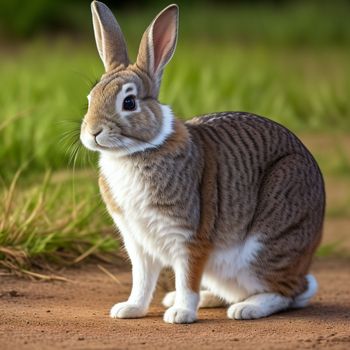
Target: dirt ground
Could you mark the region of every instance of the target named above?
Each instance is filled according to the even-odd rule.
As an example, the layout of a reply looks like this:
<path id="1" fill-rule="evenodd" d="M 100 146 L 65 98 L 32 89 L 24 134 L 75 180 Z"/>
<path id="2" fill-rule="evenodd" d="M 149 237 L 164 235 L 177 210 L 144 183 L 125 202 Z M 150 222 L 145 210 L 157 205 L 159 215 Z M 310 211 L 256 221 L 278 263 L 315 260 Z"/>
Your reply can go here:
<path id="1" fill-rule="evenodd" d="M 336 209 L 334 214 L 326 219 L 323 242 L 325 246 L 337 243 L 337 251 L 343 258 L 323 258 L 315 261 L 312 270 L 319 282 L 320 289 L 310 306 L 304 309 L 283 312 L 268 318 L 251 321 L 237 321 L 227 319 L 225 309 L 200 309 L 199 314 L 199 321 L 191 325 L 170 325 L 163 322 L 162 317 L 164 309 L 159 303 L 169 285 L 164 278 L 158 287 L 156 295 L 148 316 L 144 319 L 126 320 L 109 319 L 108 313 L 112 305 L 127 298 L 131 285 L 130 268 L 124 264 L 119 267 L 103 266 L 118 279 L 114 279 L 95 265 L 90 265 L 62 271 L 61 275 L 68 279 L 68 282 L 55 282 L 30 281 L 13 277 L 0 276 L 0 350 L 83 349 L 160 349 L 168 350 L 195 349 L 294 349 L 350 349 L 350 219 L 348 215 L 349 191 L 349 180 L 344 178 L 330 178 L 326 181 L 328 207 Z M 305 137 L 307 145 L 313 150 L 331 151 L 334 140 L 321 137 Z M 341 147 L 350 150 L 350 138 L 346 138 Z"/>
<path id="2" fill-rule="evenodd" d="M 320 290 L 310 306 L 305 309 L 283 312 L 268 318 L 250 321 L 235 321 L 226 318 L 225 309 L 203 309 L 199 311 L 199 321 L 191 325 L 175 325 L 165 324 L 162 320 L 163 308 L 159 302 L 164 293 L 165 283 L 158 286 L 155 300 L 147 317 L 143 319 L 125 320 L 109 319 L 108 314 L 111 305 L 127 298 L 131 282 L 129 268 L 104 266 L 117 277 L 118 281 L 114 280 L 95 265 L 91 265 L 64 271 L 64 275 L 70 282 L 53 282 L 31 281 L 10 277 L 1 277 L 0 290 L 0 350 L 43 349 L 223 349 L 235 348 L 246 349 L 350 349 L 350 260 L 343 259 L 331 260 L 322 259 L 315 262 L 312 269 L 320 284 Z"/>

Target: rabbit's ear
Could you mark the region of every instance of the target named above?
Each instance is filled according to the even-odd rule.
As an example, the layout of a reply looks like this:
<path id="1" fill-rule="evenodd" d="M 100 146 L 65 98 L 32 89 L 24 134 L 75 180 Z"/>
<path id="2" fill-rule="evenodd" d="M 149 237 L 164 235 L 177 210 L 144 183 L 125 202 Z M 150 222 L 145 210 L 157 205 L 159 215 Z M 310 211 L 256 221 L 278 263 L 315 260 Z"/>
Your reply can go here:
<path id="1" fill-rule="evenodd" d="M 101 2 L 97 1 L 93 1 L 91 4 L 93 23 L 95 38 L 98 51 L 104 65 L 106 72 L 107 72 L 121 65 L 127 66 L 129 62 L 126 44 L 123 34 L 113 14 L 107 6 Z"/>
<path id="2" fill-rule="evenodd" d="M 163 70 L 166 64 L 169 62 L 173 55 L 176 47 L 178 28 L 178 6 L 174 4 L 167 7 L 159 13 L 145 32 L 142 38 L 136 62 L 139 67 L 149 73 L 149 74 L 155 81 L 157 85 L 157 90 L 159 89 L 159 85 Z"/>

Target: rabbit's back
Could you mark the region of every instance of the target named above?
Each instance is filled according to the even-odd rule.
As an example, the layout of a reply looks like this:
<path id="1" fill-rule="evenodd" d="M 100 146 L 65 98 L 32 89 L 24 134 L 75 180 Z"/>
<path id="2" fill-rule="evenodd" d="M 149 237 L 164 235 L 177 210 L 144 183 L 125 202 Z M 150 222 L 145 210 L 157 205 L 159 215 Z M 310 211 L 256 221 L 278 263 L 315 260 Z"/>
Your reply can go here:
<path id="1" fill-rule="evenodd" d="M 215 188 L 215 240 L 217 245 L 228 246 L 235 241 L 244 240 L 254 225 L 258 212 L 262 210 L 260 206 L 263 187 L 267 181 L 272 181 L 269 176 L 274 167 L 281 162 L 287 165 L 282 171 L 282 177 L 288 178 L 288 183 L 276 184 L 276 188 L 269 195 L 268 203 L 264 203 L 272 213 L 278 207 L 286 208 L 290 202 L 291 208 L 287 210 L 288 218 L 280 217 L 280 225 L 284 225 L 283 221 L 293 221 L 293 217 L 297 218 L 299 212 L 306 210 L 305 206 L 317 212 L 318 221 L 314 226 L 321 226 L 323 221 L 324 199 L 323 179 L 317 164 L 310 153 L 297 137 L 287 129 L 271 120 L 248 113 L 238 112 L 223 112 L 196 118 L 186 123 L 193 139 L 201 146 L 205 159 L 211 158 L 212 162 L 206 171 L 213 173 L 213 181 Z M 296 199 L 296 204 L 291 202 Z"/>

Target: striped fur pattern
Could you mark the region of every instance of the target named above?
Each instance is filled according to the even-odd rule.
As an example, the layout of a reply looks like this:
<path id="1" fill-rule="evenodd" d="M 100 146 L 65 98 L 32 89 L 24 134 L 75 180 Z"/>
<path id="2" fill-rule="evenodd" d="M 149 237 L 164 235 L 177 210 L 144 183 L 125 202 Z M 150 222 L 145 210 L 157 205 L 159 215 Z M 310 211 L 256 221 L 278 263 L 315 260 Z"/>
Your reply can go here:
<path id="1" fill-rule="evenodd" d="M 96 36 L 97 46 L 107 71 L 89 95 L 89 107 L 81 127 L 81 140 L 87 148 L 100 152 L 100 188 L 103 199 L 120 232 L 132 264 L 133 286 L 129 299 L 114 306 L 111 311 L 111 318 L 134 318 L 144 316 L 147 312 L 159 273 L 164 266 L 172 266 L 176 279 L 176 291 L 165 297 L 164 303 L 167 308 L 163 319 L 170 323 L 190 323 L 195 321 L 198 307 L 229 306 L 227 313 L 229 318 L 240 319 L 260 318 L 289 307 L 304 307 L 317 290 L 317 282 L 308 272 L 313 254 L 321 238 L 325 206 L 324 184 L 321 173 L 314 159 L 299 139 L 284 127 L 268 119 L 245 112 L 224 112 L 198 117 L 184 123 L 174 117 L 169 107 L 160 104 L 157 98 L 163 69 L 173 54 L 176 43 L 178 10 L 176 5 L 171 5 L 158 15 L 144 34 L 136 63 L 130 65 L 120 29 L 111 19 L 111 13 L 104 4 L 94 1 L 92 5 L 95 33 L 108 33 L 108 44 L 114 31 L 117 48 L 100 43 L 106 35 Z M 130 111 L 123 110 L 123 100 L 129 92 L 135 97 L 135 109 Z"/>

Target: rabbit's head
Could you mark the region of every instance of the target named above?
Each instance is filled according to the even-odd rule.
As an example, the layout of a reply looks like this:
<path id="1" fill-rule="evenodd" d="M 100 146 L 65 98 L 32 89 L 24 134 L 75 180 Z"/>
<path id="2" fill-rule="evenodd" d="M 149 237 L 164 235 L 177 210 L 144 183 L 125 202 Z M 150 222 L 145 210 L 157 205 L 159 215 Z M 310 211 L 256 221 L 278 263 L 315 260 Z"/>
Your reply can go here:
<path id="1" fill-rule="evenodd" d="M 129 154 L 161 145 L 172 132 L 173 124 L 172 112 L 169 107 L 162 105 L 158 102 L 159 89 L 163 70 L 173 55 L 176 46 L 178 22 L 178 9 L 177 5 L 171 5 L 164 9 L 152 22 L 143 35 L 135 64 L 129 62 L 126 44 L 121 29 L 109 8 L 101 2 L 93 1 L 91 5 L 94 31 L 98 51 L 105 68 L 105 73 L 88 96 L 89 106 L 81 127 L 81 141 L 89 150 L 114 152 L 120 154 Z"/>

